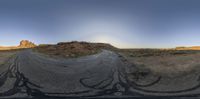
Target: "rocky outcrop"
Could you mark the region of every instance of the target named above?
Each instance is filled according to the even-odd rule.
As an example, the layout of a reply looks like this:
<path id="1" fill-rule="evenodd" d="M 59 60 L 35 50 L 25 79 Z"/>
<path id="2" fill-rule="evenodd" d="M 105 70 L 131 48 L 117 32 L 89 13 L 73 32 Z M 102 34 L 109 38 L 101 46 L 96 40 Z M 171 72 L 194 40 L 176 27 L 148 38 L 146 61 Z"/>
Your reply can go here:
<path id="1" fill-rule="evenodd" d="M 21 44 L 17 47 L 24 48 L 32 48 L 37 46 L 34 44 L 34 43 L 27 40 L 23 40 L 19 43 Z"/>
<path id="2" fill-rule="evenodd" d="M 39 45 L 37 48 L 38 51 L 44 53 L 48 55 L 60 56 L 65 57 L 77 57 L 82 56 L 89 55 L 97 53 L 101 51 L 101 49 L 106 49 L 111 50 L 118 49 L 109 44 L 101 43 L 95 43 L 83 42 L 73 41 L 71 42 L 61 42 L 55 45 L 51 45 L 45 44 Z"/>

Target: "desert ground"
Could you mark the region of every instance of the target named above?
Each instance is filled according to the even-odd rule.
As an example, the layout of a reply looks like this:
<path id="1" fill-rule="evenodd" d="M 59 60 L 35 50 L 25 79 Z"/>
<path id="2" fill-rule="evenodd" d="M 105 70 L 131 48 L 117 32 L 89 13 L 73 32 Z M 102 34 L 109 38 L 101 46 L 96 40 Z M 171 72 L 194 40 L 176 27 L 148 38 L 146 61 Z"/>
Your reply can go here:
<path id="1" fill-rule="evenodd" d="M 125 50 L 121 50 L 121 52 L 126 61 L 129 63 L 127 71 L 126 71 L 128 78 L 133 86 L 137 86 L 140 88 L 138 88 L 141 92 L 142 93 L 146 95 L 160 96 L 198 96 L 199 94 L 199 87 L 199 82 L 200 60 L 199 62 L 200 55 L 200 51 L 195 49 L 196 50 L 190 49 L 191 50 L 185 49 L 178 50 L 176 49 L 127 49 Z M 134 88 L 131 90 L 135 90 Z"/>
<path id="2" fill-rule="evenodd" d="M 200 63 L 200 50 L 157 49 L 118 49 L 108 44 L 100 43 L 74 42 L 69 42 L 65 43 L 63 42 L 53 45 L 42 44 L 38 46 L 20 50 L 0 51 L 0 97 L 5 98 L 38 98 L 45 97 L 49 98 L 80 97 L 98 97 L 102 98 L 109 97 L 139 97 L 166 96 L 170 97 L 173 96 L 200 96 L 200 77 L 199 73 L 200 69 L 199 65 Z"/>

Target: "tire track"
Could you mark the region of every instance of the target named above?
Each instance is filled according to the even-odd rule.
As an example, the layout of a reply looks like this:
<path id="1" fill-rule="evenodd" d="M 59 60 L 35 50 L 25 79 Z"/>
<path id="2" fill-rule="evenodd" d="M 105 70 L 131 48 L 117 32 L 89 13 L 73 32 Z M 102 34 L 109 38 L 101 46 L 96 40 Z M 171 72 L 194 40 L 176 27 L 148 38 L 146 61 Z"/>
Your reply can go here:
<path id="1" fill-rule="evenodd" d="M 6 91 L 0 93 L 0 96 L 10 96 L 14 95 L 18 93 L 24 93 L 23 90 L 25 90 L 25 93 L 29 96 L 45 96 L 45 94 L 38 90 L 30 87 L 30 85 L 38 88 L 42 88 L 41 87 L 29 81 L 29 79 L 25 77 L 23 73 L 19 72 L 18 65 L 19 64 L 18 61 L 18 57 L 19 56 L 15 57 L 13 62 L 10 66 L 9 64 L 9 67 L 5 74 L 1 76 L 0 80 L 4 83 L 1 85 L 4 85 L 7 79 L 11 78 L 15 78 L 15 81 L 13 87 L 10 89 L 9 89 Z"/>

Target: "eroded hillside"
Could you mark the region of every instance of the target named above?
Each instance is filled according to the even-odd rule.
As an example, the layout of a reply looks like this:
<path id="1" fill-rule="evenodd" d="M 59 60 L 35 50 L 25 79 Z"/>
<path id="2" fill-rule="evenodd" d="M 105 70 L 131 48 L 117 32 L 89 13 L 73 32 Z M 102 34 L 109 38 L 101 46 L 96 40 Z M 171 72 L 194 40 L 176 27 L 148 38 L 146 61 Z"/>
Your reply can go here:
<path id="1" fill-rule="evenodd" d="M 103 49 L 115 50 L 118 49 L 109 44 L 101 43 L 95 43 L 81 42 L 73 41 L 71 42 L 61 42 L 55 45 L 42 44 L 37 47 L 36 46 L 36 51 L 41 52 L 39 53 L 44 53 L 44 54 L 52 56 L 67 57 L 77 57 L 81 56 L 94 54 L 100 52 L 102 48 Z"/>

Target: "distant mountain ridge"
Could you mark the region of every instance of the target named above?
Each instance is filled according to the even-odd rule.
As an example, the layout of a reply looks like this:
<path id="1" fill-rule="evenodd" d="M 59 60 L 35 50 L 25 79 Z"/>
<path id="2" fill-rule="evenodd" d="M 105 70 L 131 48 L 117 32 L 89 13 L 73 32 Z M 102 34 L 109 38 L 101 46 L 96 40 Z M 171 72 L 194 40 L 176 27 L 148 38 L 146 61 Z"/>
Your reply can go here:
<path id="1" fill-rule="evenodd" d="M 181 46 L 174 48 L 177 50 L 200 50 L 200 46 L 192 46 L 190 47 Z"/>

